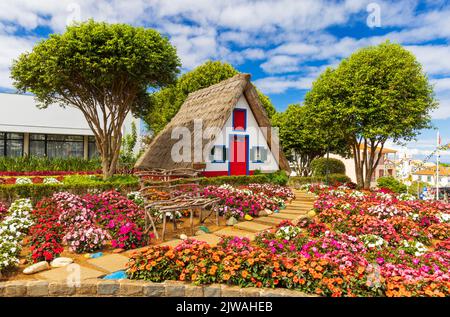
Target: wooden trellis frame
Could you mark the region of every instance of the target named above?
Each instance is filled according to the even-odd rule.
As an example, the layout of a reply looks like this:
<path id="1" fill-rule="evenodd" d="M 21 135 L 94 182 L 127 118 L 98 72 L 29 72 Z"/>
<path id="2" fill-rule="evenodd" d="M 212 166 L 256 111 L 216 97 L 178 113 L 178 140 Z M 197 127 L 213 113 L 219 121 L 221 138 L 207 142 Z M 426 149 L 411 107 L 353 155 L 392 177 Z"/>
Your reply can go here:
<path id="1" fill-rule="evenodd" d="M 152 228 L 155 235 L 159 240 L 159 236 L 156 227 L 156 223 L 152 212 L 156 211 L 162 215 L 162 231 L 161 238 L 163 241 L 165 237 L 167 218 L 167 212 L 172 215 L 174 230 L 176 230 L 176 212 L 182 210 L 189 210 L 190 214 L 190 226 L 191 234 L 193 234 L 193 220 L 195 211 L 199 210 L 199 220 L 202 224 L 215 210 L 216 224 L 219 225 L 219 212 L 217 204 L 221 200 L 218 198 L 207 198 L 187 193 L 179 195 L 179 190 L 183 189 L 190 188 L 197 192 L 200 187 L 197 180 L 198 171 L 191 169 L 176 169 L 172 170 L 156 169 L 147 171 L 141 171 L 136 173 L 140 180 L 140 194 L 144 197 L 145 205 L 145 231 L 146 235 Z M 161 190 L 167 194 L 162 200 L 152 200 L 152 190 Z M 203 218 L 203 211 L 210 209 L 210 213 Z M 191 182 L 175 184 L 183 179 L 189 180 Z"/>

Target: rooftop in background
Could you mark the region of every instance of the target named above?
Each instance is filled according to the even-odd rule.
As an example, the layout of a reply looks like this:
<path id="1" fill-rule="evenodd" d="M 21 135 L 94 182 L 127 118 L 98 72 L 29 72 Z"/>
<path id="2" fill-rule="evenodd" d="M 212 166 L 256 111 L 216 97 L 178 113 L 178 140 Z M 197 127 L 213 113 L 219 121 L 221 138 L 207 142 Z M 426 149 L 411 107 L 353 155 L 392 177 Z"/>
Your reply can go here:
<path id="1" fill-rule="evenodd" d="M 79 135 L 93 135 L 93 134 L 81 111 L 72 107 L 62 107 L 58 105 L 51 105 L 46 109 L 40 109 L 35 106 L 37 104 L 32 95 L 25 95 L 9 93 L 0 93 L 0 131 L 27 133 L 45 133 L 56 134 Z"/>
<path id="2" fill-rule="evenodd" d="M 387 148 L 383 147 L 382 152 L 384 154 L 393 153 L 397 153 L 397 150 Z M 362 150 L 364 149 L 364 145 L 362 143 L 360 146 L 361 151 Z M 377 148 L 377 152 L 379 152 L 381 148 L 381 147 L 378 146 Z M 370 148 L 368 145 L 368 150 L 370 153 Z"/>
<path id="3" fill-rule="evenodd" d="M 428 168 L 424 169 L 414 172 L 414 174 L 419 175 L 435 175 L 436 173 L 436 167 L 430 167 L 432 168 Z M 450 176 L 450 167 L 446 167 L 440 166 L 439 171 L 439 175 L 442 176 Z"/>

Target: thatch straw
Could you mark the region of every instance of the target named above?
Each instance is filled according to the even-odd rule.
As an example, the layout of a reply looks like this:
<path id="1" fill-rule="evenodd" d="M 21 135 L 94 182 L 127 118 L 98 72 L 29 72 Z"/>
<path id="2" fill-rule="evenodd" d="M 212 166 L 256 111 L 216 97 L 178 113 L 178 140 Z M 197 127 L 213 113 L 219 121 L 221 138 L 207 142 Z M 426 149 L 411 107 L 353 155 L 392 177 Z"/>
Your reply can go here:
<path id="1" fill-rule="evenodd" d="M 270 123 L 265 110 L 261 104 L 255 88 L 251 83 L 249 74 L 238 74 L 233 77 L 206 88 L 190 93 L 178 112 L 167 125 L 153 140 L 144 153 L 137 162 L 135 166 L 136 169 L 165 168 L 163 169 L 184 168 L 192 168 L 192 162 L 174 162 L 171 156 L 172 146 L 180 140 L 171 138 L 172 130 L 176 127 L 187 127 L 191 133 L 191 140 L 193 140 L 194 128 L 194 120 L 202 119 L 203 129 L 210 127 L 223 127 L 243 93 L 260 127 L 267 127 L 268 133 L 264 133 L 269 146 L 271 146 Z M 289 165 L 285 157 L 279 147 L 279 164 L 282 170 L 290 171 Z M 207 144 L 211 140 L 204 140 L 203 144 Z M 193 143 L 191 157 L 194 158 L 193 151 Z"/>

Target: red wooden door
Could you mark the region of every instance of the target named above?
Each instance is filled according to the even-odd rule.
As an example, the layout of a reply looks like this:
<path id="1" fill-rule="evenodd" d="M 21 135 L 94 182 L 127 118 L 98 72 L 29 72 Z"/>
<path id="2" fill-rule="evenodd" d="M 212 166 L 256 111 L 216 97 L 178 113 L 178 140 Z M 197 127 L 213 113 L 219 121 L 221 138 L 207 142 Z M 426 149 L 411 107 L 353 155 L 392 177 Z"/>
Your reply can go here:
<path id="1" fill-rule="evenodd" d="M 229 173 L 231 175 L 248 175 L 248 164 L 249 160 L 248 153 L 248 136 L 232 135 L 230 141 L 230 150 Z"/>

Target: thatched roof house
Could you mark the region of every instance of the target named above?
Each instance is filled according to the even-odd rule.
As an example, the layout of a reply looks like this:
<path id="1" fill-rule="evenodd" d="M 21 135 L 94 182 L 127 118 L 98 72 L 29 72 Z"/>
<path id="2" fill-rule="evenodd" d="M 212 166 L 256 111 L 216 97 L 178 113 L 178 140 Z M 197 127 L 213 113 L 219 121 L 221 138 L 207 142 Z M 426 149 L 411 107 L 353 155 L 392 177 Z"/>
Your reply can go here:
<path id="1" fill-rule="evenodd" d="M 282 169 L 290 171 L 289 165 L 278 144 L 276 138 L 272 139 L 271 125 L 265 110 L 260 102 L 255 87 L 250 83 L 250 74 L 240 74 L 214 85 L 189 94 L 178 112 L 164 129 L 154 139 L 136 164 L 135 168 L 140 169 L 161 168 L 165 169 L 182 168 L 193 168 L 193 163 L 205 162 L 203 175 L 231 175 L 250 174 L 257 169 L 266 172 Z M 198 144 L 198 132 L 196 140 L 194 133 L 194 120 L 202 123 L 203 139 L 200 133 L 201 147 L 206 155 L 200 154 L 200 162 L 198 154 L 194 153 L 195 144 Z M 174 150 L 180 148 L 180 136 L 178 132 L 181 127 L 183 131 L 188 131 L 190 138 L 186 138 L 182 152 L 184 159 L 174 158 Z M 217 127 L 219 132 L 211 136 L 206 134 L 208 128 Z"/>

